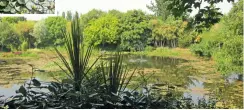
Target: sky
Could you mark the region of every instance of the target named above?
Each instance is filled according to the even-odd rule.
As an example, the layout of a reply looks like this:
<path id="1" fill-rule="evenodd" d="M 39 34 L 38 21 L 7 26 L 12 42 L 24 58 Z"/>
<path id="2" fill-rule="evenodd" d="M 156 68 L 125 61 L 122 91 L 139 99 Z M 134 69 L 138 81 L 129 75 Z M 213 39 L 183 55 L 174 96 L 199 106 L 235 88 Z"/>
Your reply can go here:
<path id="1" fill-rule="evenodd" d="M 151 11 L 147 9 L 146 5 L 152 4 L 151 3 L 151 1 L 155 2 L 153 1 L 155 0 L 56 0 L 55 6 L 56 8 L 56 14 L 52 15 L 30 15 L 23 15 L 29 20 L 38 20 L 46 18 L 48 16 L 56 16 L 57 14 L 61 15 L 64 10 L 65 12 L 69 10 L 73 12 L 78 11 L 78 12 L 83 14 L 86 13 L 92 9 L 100 9 L 104 11 L 109 11 L 107 10 L 115 9 L 120 11 L 125 12 L 128 10 L 136 9 L 140 9 L 145 12 L 148 13 L 152 13 Z M 232 6 L 232 4 L 227 2 L 228 1 L 224 0 L 225 2 L 218 4 L 217 3 L 217 7 L 221 8 L 222 13 L 228 13 Z M 193 15 L 197 13 L 197 10 L 194 10 L 191 15 Z M 202 6 L 202 7 L 207 5 L 207 3 L 203 3 Z M 0 15 L 3 16 L 11 16 L 9 15 Z M 18 15 L 10 15 L 13 16 L 20 16 Z"/>

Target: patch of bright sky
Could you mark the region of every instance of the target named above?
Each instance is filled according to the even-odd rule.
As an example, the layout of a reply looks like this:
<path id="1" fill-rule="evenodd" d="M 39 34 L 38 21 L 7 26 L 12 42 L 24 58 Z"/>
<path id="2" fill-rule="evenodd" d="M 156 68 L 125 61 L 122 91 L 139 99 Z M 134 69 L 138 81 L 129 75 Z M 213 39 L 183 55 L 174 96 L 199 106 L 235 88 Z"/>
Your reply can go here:
<path id="1" fill-rule="evenodd" d="M 86 13 L 92 9 L 100 9 L 104 11 L 109 11 L 107 10 L 115 9 L 120 11 L 125 12 L 128 10 L 136 9 L 140 9 L 145 12 L 148 13 L 152 13 L 151 11 L 147 9 L 146 5 L 152 4 L 151 3 L 152 0 L 56 0 L 56 14 L 54 15 L 31 15 L 24 15 L 27 19 L 32 20 L 38 20 L 46 18 L 48 16 L 52 16 L 61 15 L 64 10 L 65 12 L 69 10 L 73 12 L 78 11 L 78 12 L 83 14 Z M 232 7 L 232 4 L 227 2 L 228 1 L 224 0 L 225 2 L 217 4 L 217 7 L 221 8 L 221 12 L 225 14 L 226 12 L 227 14 Z M 191 15 L 193 15 L 197 13 L 197 10 L 194 10 Z M 0 15 L 3 16 L 21 16 L 19 15 Z M 203 3 L 202 6 L 203 7 L 209 4 L 206 3 Z"/>

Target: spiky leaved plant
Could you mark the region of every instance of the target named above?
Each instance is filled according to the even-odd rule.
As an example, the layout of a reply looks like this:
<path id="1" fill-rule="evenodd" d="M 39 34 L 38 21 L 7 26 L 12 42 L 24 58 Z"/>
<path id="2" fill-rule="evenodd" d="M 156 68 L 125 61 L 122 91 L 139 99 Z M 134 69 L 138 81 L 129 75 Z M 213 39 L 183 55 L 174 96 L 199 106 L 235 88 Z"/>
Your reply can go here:
<path id="1" fill-rule="evenodd" d="M 99 67 L 99 69 L 102 75 L 103 82 L 105 86 L 106 91 L 110 94 L 110 93 L 119 94 L 122 92 L 124 92 L 127 87 L 129 84 L 136 70 L 135 68 L 133 71 L 129 71 L 129 68 L 125 65 L 123 65 L 123 56 L 120 52 L 116 52 L 114 55 L 114 58 L 112 58 L 106 63 L 104 65 L 103 61 Z"/>
<path id="2" fill-rule="evenodd" d="M 91 56 L 92 51 L 92 47 L 91 45 L 87 47 L 87 49 L 86 50 L 83 41 L 83 36 L 79 21 L 79 17 L 77 11 L 71 25 L 71 33 L 67 32 L 63 32 L 63 34 L 65 42 L 65 47 L 68 54 L 69 60 L 66 60 L 65 58 L 56 47 L 55 50 L 63 64 L 64 64 L 65 68 L 64 68 L 60 65 L 57 62 L 56 64 L 65 72 L 68 77 L 68 78 L 72 80 L 76 91 L 80 91 L 81 89 L 81 84 L 84 78 L 86 78 L 88 81 L 87 75 L 98 59 L 89 67 L 88 68 L 88 63 Z"/>

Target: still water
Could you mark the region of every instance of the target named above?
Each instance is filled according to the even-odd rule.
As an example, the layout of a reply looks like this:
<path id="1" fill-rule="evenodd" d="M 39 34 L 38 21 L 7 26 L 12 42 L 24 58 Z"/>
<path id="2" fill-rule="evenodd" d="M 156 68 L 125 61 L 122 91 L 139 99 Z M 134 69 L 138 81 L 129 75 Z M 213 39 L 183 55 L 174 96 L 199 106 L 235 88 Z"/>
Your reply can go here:
<path id="1" fill-rule="evenodd" d="M 152 57 L 129 55 L 124 56 L 124 63 L 126 63 L 129 68 L 137 68 L 137 72 L 149 77 L 148 84 L 169 84 L 177 88 L 179 98 L 180 97 L 191 97 L 196 104 L 199 98 L 204 98 L 208 99 L 208 98 L 213 96 L 221 101 L 220 105 L 224 103 L 234 108 L 243 108 L 243 80 L 242 82 L 236 73 L 232 75 L 227 77 L 223 77 L 215 71 L 213 66 L 208 65 L 208 63 L 199 61 L 191 61 L 180 59 L 161 57 Z M 12 65 L 26 65 L 26 62 L 21 62 L 21 60 L 16 61 L 7 61 L 7 63 L 0 65 L 0 96 L 8 97 L 15 94 L 15 92 L 19 87 L 22 84 L 29 79 L 31 75 L 30 72 L 24 73 L 21 72 L 21 68 L 16 68 Z M 48 81 L 52 80 L 49 73 L 43 72 L 45 73 L 39 73 L 33 74 L 36 78 L 42 81 Z M 140 79 L 141 76 L 137 75 L 133 77 L 135 82 Z"/>

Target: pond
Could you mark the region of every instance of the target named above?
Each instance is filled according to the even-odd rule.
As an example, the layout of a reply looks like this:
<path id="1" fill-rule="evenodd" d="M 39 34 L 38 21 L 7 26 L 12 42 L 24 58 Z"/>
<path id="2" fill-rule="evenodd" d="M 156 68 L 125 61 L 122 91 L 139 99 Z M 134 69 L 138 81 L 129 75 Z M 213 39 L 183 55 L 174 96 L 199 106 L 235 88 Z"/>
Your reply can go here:
<path id="1" fill-rule="evenodd" d="M 137 72 L 149 77 L 148 84 L 169 84 L 173 86 L 177 89 L 177 97 L 191 97 L 196 104 L 197 100 L 201 98 L 207 98 L 213 97 L 221 101 L 216 104 L 223 106 L 227 106 L 233 108 L 243 108 L 243 81 L 237 80 L 240 79 L 236 73 L 228 77 L 223 77 L 215 71 L 214 66 L 209 64 L 207 61 L 190 61 L 182 59 L 171 58 L 163 57 L 153 57 L 130 55 L 124 55 L 124 63 L 126 63 L 129 68 L 137 68 Z M 24 72 L 16 65 L 27 65 L 27 63 L 21 60 L 17 60 L 13 61 L 9 60 L 6 60 L 7 63 L 0 65 L 0 96 L 8 97 L 15 94 L 15 92 L 19 87 L 22 84 L 30 78 L 31 72 Z M 48 81 L 53 80 L 49 73 L 39 73 L 33 74 L 36 78 L 42 81 Z M 135 74 L 133 84 L 137 84 L 141 77 L 139 74 Z M 111 57 L 107 57 L 106 59 Z"/>

